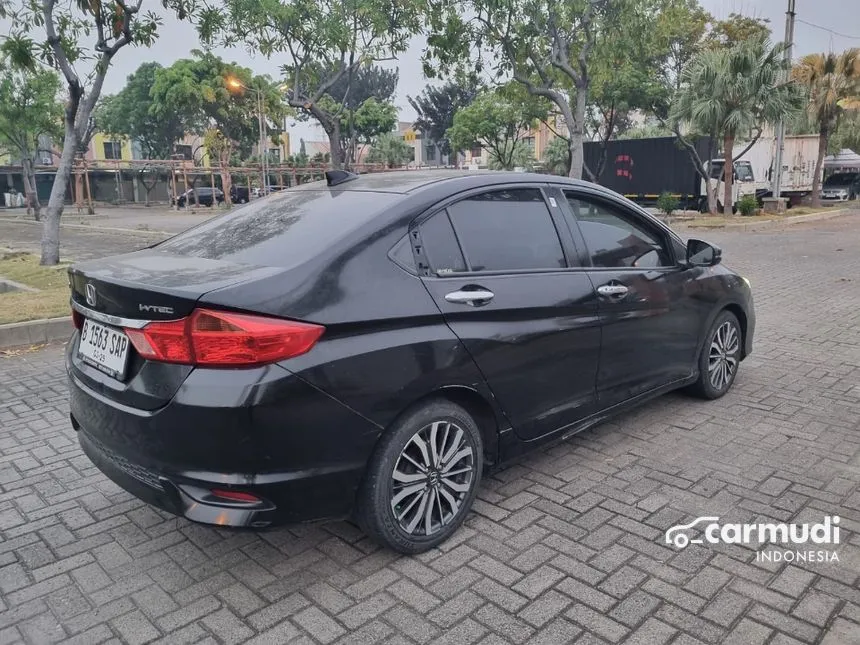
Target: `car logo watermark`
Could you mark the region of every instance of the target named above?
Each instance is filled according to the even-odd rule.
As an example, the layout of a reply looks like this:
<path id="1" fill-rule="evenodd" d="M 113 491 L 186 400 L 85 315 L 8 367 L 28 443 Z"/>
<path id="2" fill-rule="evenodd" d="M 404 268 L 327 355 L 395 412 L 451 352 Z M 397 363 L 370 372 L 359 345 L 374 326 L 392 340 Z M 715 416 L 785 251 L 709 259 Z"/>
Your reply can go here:
<path id="1" fill-rule="evenodd" d="M 665 543 L 671 545 L 680 550 L 691 544 L 727 544 L 760 545 L 764 548 L 756 552 L 756 562 L 839 562 L 838 552 L 823 547 L 840 544 L 840 516 L 825 516 L 821 523 L 720 523 L 717 516 L 702 516 L 688 523 L 672 526 L 665 532 Z M 812 545 L 822 547 L 818 549 L 805 549 L 800 547 Z"/>
<path id="2" fill-rule="evenodd" d="M 87 283 L 85 289 L 85 296 L 87 304 L 93 307 L 97 305 L 97 292 L 95 286 L 91 283 Z"/>

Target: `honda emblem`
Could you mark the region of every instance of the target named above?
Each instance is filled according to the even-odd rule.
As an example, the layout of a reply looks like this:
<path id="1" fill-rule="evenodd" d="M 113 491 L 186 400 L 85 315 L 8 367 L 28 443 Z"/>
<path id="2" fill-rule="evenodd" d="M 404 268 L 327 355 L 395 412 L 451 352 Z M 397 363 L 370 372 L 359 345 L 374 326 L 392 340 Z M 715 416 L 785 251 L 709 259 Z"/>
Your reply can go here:
<path id="1" fill-rule="evenodd" d="M 85 291 L 86 301 L 91 307 L 95 307 L 97 303 L 97 294 L 95 286 L 91 283 L 87 283 Z"/>

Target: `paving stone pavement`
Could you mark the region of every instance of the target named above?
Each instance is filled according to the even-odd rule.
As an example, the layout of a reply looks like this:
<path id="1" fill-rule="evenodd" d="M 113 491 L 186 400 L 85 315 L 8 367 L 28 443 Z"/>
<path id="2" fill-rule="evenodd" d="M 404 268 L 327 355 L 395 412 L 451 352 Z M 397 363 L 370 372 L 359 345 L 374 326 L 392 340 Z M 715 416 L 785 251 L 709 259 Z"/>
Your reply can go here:
<path id="1" fill-rule="evenodd" d="M 566 441 L 544 449 L 485 479 L 472 515 L 452 541 L 433 551 L 410 559 L 376 548 L 352 525 L 341 523 L 251 533 L 202 527 L 152 509 L 107 481 L 81 453 L 68 420 L 64 371 L 59 346 L 0 359 L 0 643 L 358 643 L 645 643 L 834 644 L 860 643 L 860 268 L 860 215 L 770 232 L 713 232 L 706 235 L 724 247 L 724 260 L 752 280 L 759 322 L 754 354 L 743 364 L 734 390 L 720 401 L 704 403 L 675 393 Z M 723 521 L 818 521 L 835 513 L 842 518 L 838 563 L 757 563 L 755 547 L 694 544 L 680 551 L 663 544 L 666 528 L 702 515 L 719 515 Z"/>

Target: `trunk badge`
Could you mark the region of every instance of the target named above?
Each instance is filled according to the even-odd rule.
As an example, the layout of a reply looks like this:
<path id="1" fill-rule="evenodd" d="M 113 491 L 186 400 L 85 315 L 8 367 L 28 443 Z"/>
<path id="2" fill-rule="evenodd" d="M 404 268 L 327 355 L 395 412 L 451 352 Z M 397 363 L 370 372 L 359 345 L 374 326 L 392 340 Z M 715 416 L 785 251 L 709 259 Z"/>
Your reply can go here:
<path id="1" fill-rule="evenodd" d="M 85 294 L 87 304 L 93 307 L 95 307 L 97 303 L 97 294 L 95 286 L 91 283 L 86 283 Z"/>

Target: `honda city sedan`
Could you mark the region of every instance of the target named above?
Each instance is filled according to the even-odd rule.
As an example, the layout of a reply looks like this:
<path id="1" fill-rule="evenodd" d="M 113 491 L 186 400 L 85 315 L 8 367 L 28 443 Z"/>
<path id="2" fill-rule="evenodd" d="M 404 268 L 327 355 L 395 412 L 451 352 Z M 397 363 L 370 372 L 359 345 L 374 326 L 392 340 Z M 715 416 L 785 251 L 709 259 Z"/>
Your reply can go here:
<path id="1" fill-rule="evenodd" d="M 685 242 L 663 223 L 623 197 L 593 184 L 539 174 L 438 171 L 355 174 L 330 170 L 325 181 L 297 186 L 213 219 L 145 250 L 74 265 L 69 269 L 75 332 L 66 350 L 72 423 L 85 453 L 110 479 L 148 503 L 194 521 L 223 526 L 260 528 L 291 523 L 352 517 L 377 542 L 406 554 L 428 550 L 451 536 L 467 517 L 485 471 L 551 441 L 558 441 L 672 389 L 685 388 L 706 400 L 721 397 L 733 386 L 742 360 L 752 351 L 755 318 L 749 282 L 721 264 L 721 249 L 695 238 Z"/>

